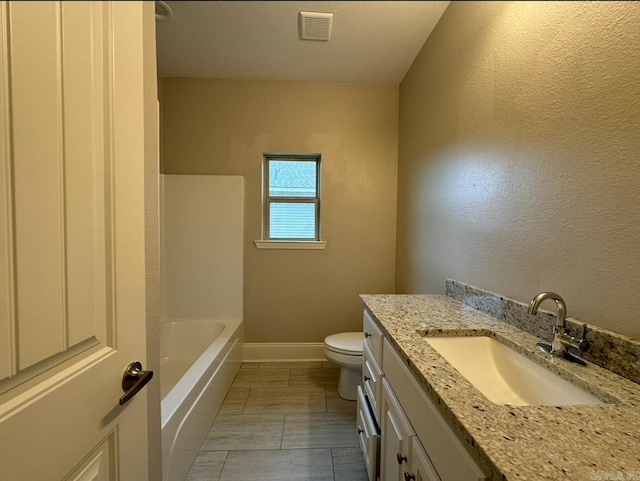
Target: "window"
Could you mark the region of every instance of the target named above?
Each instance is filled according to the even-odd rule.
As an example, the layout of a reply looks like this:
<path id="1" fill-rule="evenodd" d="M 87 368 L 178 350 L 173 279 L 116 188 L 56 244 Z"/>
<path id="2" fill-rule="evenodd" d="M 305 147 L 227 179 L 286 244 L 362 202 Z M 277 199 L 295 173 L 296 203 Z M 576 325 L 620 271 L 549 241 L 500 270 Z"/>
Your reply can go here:
<path id="1" fill-rule="evenodd" d="M 320 241 L 320 194 L 321 166 L 319 154 L 265 154 L 263 172 L 264 183 L 263 188 L 263 239 L 267 241 Z"/>

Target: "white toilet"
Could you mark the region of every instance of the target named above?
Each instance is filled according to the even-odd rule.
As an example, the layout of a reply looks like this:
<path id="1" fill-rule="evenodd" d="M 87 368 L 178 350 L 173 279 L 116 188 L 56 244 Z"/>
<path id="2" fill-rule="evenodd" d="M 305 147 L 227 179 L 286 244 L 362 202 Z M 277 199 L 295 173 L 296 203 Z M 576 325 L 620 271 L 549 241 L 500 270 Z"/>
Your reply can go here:
<path id="1" fill-rule="evenodd" d="M 324 339 L 324 354 L 328 360 L 337 364 L 341 367 L 338 386 L 338 393 L 341 398 L 348 400 L 356 400 L 357 396 L 357 388 L 361 380 L 364 336 L 363 332 L 347 332 L 329 335 Z"/>

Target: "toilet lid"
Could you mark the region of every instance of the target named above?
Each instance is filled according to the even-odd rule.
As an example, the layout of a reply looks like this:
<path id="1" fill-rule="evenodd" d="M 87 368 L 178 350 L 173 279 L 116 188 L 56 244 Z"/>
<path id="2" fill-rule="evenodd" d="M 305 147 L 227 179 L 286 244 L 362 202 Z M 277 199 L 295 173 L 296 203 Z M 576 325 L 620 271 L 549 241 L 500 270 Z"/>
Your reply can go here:
<path id="1" fill-rule="evenodd" d="M 327 336 L 324 341 L 326 346 L 332 350 L 343 354 L 352 355 L 362 355 L 363 349 L 363 344 L 364 336 L 363 332 L 346 332 L 344 333 L 340 333 Z"/>

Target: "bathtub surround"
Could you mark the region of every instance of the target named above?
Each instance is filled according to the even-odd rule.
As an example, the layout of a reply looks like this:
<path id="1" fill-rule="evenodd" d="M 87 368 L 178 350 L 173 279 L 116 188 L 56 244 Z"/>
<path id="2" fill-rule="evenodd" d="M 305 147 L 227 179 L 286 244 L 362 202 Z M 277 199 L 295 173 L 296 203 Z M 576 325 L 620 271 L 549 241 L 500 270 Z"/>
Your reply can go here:
<path id="1" fill-rule="evenodd" d="M 237 176 L 189 175 L 161 175 L 161 279 L 162 319 L 202 319 L 243 320 L 243 251 L 242 247 L 243 231 L 243 178 Z"/>
<path id="2" fill-rule="evenodd" d="M 400 86 L 400 106 L 396 293 L 444 293 L 442 279 L 451 276 L 522 301 L 544 290 L 562 293 L 573 317 L 632 338 L 640 338 L 640 319 L 637 308 L 640 279 L 640 85 L 637 67 L 640 63 L 640 2 L 451 2 Z"/>
<path id="3" fill-rule="evenodd" d="M 451 279 L 447 279 L 445 290 L 447 296 L 475 309 L 510 324 L 543 340 L 551 341 L 556 319 L 555 313 L 541 311 L 535 316 L 528 314 L 529 302 L 522 302 L 471 286 Z M 640 384 L 640 341 L 636 341 L 587 323 L 586 338 L 590 344 L 583 354 L 584 358 L 619 375 Z M 568 317 L 565 322 L 572 336 L 581 337 L 583 322 L 574 318 Z"/>
<path id="4" fill-rule="evenodd" d="M 319 343 L 330 333 L 361 329 L 361 315 L 358 294 L 362 292 L 394 292 L 398 97 L 398 86 L 255 80 L 227 80 L 184 78 L 163 78 L 162 105 L 162 172 L 173 174 L 206 174 L 241 175 L 245 178 L 244 291 L 244 318 L 247 343 Z M 323 165 L 321 231 L 327 247 L 323 250 L 259 250 L 253 243 L 261 237 L 263 152 L 321 152 Z"/>

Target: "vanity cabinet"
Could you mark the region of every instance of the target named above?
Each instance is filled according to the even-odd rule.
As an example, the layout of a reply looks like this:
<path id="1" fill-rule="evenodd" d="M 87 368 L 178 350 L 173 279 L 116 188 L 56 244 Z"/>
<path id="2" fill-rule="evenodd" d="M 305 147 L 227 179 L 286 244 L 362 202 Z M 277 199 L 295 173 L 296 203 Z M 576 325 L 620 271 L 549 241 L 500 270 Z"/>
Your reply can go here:
<path id="1" fill-rule="evenodd" d="M 372 415 L 369 403 L 361 387 L 357 386 L 357 417 L 356 422 L 360 448 L 362 452 L 368 476 L 368 481 L 376 481 L 378 470 L 380 432 L 377 424 Z"/>
<path id="2" fill-rule="evenodd" d="M 384 383 L 395 397 L 399 406 L 413 430 L 413 436 L 409 434 L 408 447 L 402 448 L 411 454 L 406 456 L 408 460 L 407 481 L 411 481 L 411 475 L 419 479 L 415 473 L 420 470 L 424 480 L 451 481 L 483 481 L 488 479 L 459 440 L 451 428 L 441 415 L 433 403 L 397 354 L 389 341 L 385 339 L 383 343 L 383 361 Z M 386 460 L 392 458 L 393 454 L 383 452 L 381 456 L 383 473 L 386 469 Z M 383 428 L 381 433 L 383 446 L 387 447 L 385 438 L 388 432 Z M 397 479 L 381 477 L 381 481 L 389 481 Z M 387 405 L 383 395 L 383 408 Z"/>
<path id="3" fill-rule="evenodd" d="M 403 481 L 441 481 L 424 448 L 417 437 L 412 438 L 410 459 L 411 463 L 409 469 L 403 472 Z"/>
<path id="4" fill-rule="evenodd" d="M 383 382 L 382 398 L 381 403 L 382 415 L 381 430 L 384 434 L 381 439 L 381 479 L 388 481 L 397 481 L 402 479 L 404 470 L 408 468 L 408 462 L 410 454 L 410 438 L 416 435 L 404 412 L 394 394 L 386 378 Z"/>
<path id="5" fill-rule="evenodd" d="M 374 322 L 369 313 L 365 311 L 363 317 L 363 331 L 365 336 L 363 344 L 363 357 L 362 384 L 365 394 L 371 405 L 374 417 L 379 425 L 381 412 L 380 403 L 382 388 L 382 380 L 383 376 L 382 365 L 383 335 L 381 331 Z"/>
<path id="6" fill-rule="evenodd" d="M 379 481 L 483 481 L 487 479 L 483 472 L 475 462 L 396 352 L 389 340 L 385 338 L 381 330 L 373 320 L 371 316 L 365 309 L 363 323 L 365 337 L 363 349 L 363 369 L 362 388 L 358 387 L 358 431 L 370 481 L 376 481 L 379 472 Z"/>
<path id="7" fill-rule="evenodd" d="M 383 373 L 381 368 L 383 336 L 381 331 L 375 324 L 366 310 L 363 317 L 363 330 L 365 337 L 363 344 L 363 364 L 361 385 L 357 389 L 357 426 L 360 446 L 367 470 L 369 481 L 376 481 L 379 472 L 380 406 Z"/>
<path id="8" fill-rule="evenodd" d="M 363 389 L 370 403 L 376 422 L 380 423 L 381 407 L 380 402 L 382 391 L 382 383 L 383 373 L 379 363 L 366 344 L 363 346 L 363 358 L 362 381 Z"/>
<path id="9" fill-rule="evenodd" d="M 382 332 L 368 312 L 364 310 L 363 319 L 363 329 L 364 337 L 363 348 L 368 350 L 372 358 L 380 367 L 382 366 L 383 338 Z"/>
<path id="10" fill-rule="evenodd" d="M 425 450 L 407 418 L 405 413 L 390 386 L 389 381 L 383 379 L 382 405 L 383 417 L 381 429 L 384 434 L 381 438 L 381 480 L 390 481 L 441 481 Z"/>

